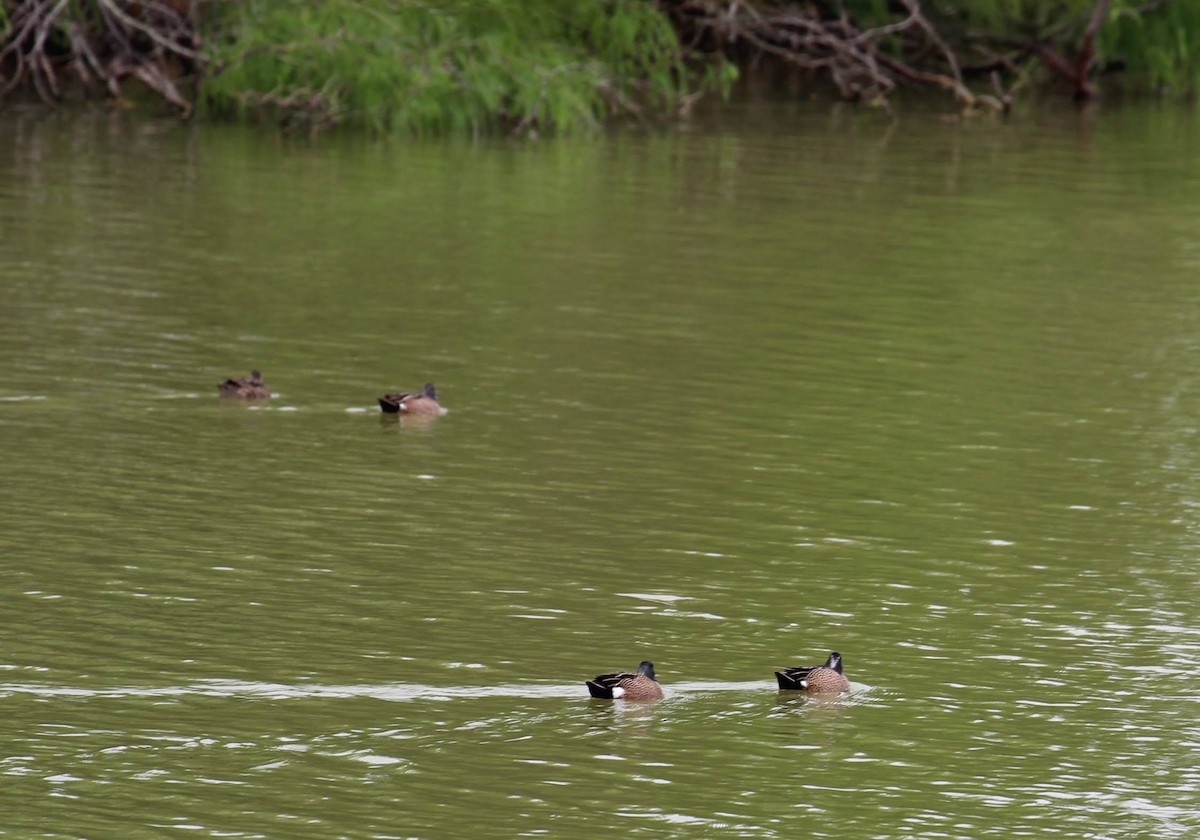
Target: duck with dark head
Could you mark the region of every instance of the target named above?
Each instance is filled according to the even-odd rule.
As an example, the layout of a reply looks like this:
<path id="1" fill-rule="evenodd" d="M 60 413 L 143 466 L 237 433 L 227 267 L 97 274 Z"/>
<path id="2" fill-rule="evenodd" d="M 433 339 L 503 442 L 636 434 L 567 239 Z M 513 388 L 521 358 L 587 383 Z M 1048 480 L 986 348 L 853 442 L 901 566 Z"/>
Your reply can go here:
<path id="1" fill-rule="evenodd" d="M 220 396 L 225 397 L 248 399 L 269 399 L 272 395 L 270 389 L 264 382 L 260 371 L 254 369 L 248 377 L 229 378 L 217 385 Z"/>
<path id="2" fill-rule="evenodd" d="M 401 392 L 384 395 L 377 400 L 383 413 L 436 416 L 443 415 L 448 411 L 438 403 L 436 388 L 433 383 L 426 383 L 419 392 Z"/>
<path id="3" fill-rule="evenodd" d="M 621 699 L 633 701 L 662 699 L 664 695 L 661 686 L 657 681 L 653 663 L 649 661 L 642 661 L 639 666 L 636 673 L 620 672 L 599 675 L 586 682 L 590 695 L 598 699 Z"/>
<path id="4" fill-rule="evenodd" d="M 800 690 L 812 692 L 848 692 L 851 684 L 843 674 L 842 656 L 837 652 L 831 652 L 824 665 L 806 665 L 782 669 L 774 672 L 781 690 Z"/>

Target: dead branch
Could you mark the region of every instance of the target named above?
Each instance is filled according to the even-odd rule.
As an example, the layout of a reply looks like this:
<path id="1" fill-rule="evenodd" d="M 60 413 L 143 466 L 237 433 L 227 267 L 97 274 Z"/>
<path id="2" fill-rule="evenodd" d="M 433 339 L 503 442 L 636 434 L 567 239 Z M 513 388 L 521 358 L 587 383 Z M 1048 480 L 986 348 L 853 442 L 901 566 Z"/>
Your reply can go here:
<path id="1" fill-rule="evenodd" d="M 103 0 L 76 2 L 69 0 L 17 0 L 9 11 L 9 30 L 0 53 L 0 97 L 23 83 L 33 88 L 43 100 L 52 105 L 64 96 L 60 81 L 64 73 L 74 76 L 85 90 L 99 85 L 115 98 L 120 97 L 122 82 L 132 76 L 186 116 L 192 112 L 192 103 L 181 93 L 175 80 L 180 72 L 198 71 L 202 66 L 195 4 L 178 0 L 143 0 L 137 3 Z"/>
<path id="2" fill-rule="evenodd" d="M 1098 0 L 1083 37 L 1075 69 L 1075 96 L 1078 100 L 1094 97 L 1095 91 L 1088 79 L 1089 72 L 1094 54 L 1094 44 L 1097 33 L 1106 19 L 1111 0 Z"/>
<path id="3" fill-rule="evenodd" d="M 164 9 L 167 13 L 166 17 L 175 19 L 159 22 L 168 24 L 164 31 L 160 31 L 158 27 L 147 24 L 121 10 L 118 4 L 110 0 L 95 0 L 104 11 L 122 24 L 130 32 L 138 31 L 145 35 L 152 41 L 167 51 L 192 60 L 200 60 L 199 54 L 188 47 L 185 42 L 192 41 L 191 33 L 181 31 L 182 20 L 171 10 L 156 4 L 150 4 L 147 8 L 156 10 L 160 16 Z M 182 34 L 186 36 L 185 41 L 181 41 L 179 37 Z M 172 27 L 173 22 L 176 26 Z"/>
<path id="4" fill-rule="evenodd" d="M 315 90 L 308 88 L 294 88 L 285 92 L 279 88 L 263 93 L 245 92 L 238 97 L 244 106 L 263 112 L 272 111 L 279 115 L 282 127 L 287 132 L 294 132 L 305 127 L 312 134 L 339 124 L 345 116 L 336 96 L 331 91 L 330 85 L 323 90 Z"/>
<path id="5" fill-rule="evenodd" d="M 964 83 L 957 56 L 926 18 L 921 13 L 918 0 L 900 0 L 909 11 L 911 17 L 925 34 L 931 44 L 939 50 L 944 57 L 952 75 L 948 78 L 941 74 L 928 74 L 925 80 L 951 90 L 959 101 L 970 108 L 979 105 L 979 98 L 970 91 Z"/>
<path id="6" fill-rule="evenodd" d="M 659 0 L 686 41 L 694 47 L 728 52 L 749 48 L 753 54 L 773 56 L 794 67 L 826 73 L 845 99 L 871 101 L 889 110 L 888 100 L 901 83 L 942 88 L 951 92 L 965 107 L 1002 111 L 1007 108 L 1003 97 L 973 93 L 965 83 L 958 56 L 923 13 L 918 0 L 899 0 L 906 16 L 885 25 L 862 30 L 839 3 L 836 13 L 820 1 L 770 6 L 750 0 Z M 927 50 L 940 56 L 947 72 L 919 68 L 883 49 L 885 41 L 903 38 L 906 56 Z"/>

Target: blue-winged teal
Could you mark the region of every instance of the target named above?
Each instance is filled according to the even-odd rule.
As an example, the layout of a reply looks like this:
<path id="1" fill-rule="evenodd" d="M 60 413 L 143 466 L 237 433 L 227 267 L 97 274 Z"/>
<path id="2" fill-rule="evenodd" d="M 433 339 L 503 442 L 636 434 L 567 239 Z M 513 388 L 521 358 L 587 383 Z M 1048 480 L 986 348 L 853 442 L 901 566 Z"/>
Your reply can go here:
<path id="1" fill-rule="evenodd" d="M 270 389 L 265 384 L 259 371 L 254 369 L 248 377 L 240 377 L 227 379 L 217 385 L 220 396 L 227 397 L 234 397 L 250 399 L 269 399 L 272 395 Z"/>
<path id="2" fill-rule="evenodd" d="M 841 654 L 832 651 L 824 665 L 810 665 L 788 668 L 775 672 L 780 689 L 797 690 L 804 690 L 812 692 L 846 692 L 850 690 L 850 683 L 842 673 L 843 667 Z"/>
<path id="3" fill-rule="evenodd" d="M 635 673 L 622 672 L 599 675 L 586 682 L 591 697 L 603 699 L 655 700 L 664 698 L 663 691 L 656 679 L 653 663 L 643 660 Z"/>
<path id="4" fill-rule="evenodd" d="M 384 413 L 418 414 L 423 415 L 441 415 L 446 413 L 446 409 L 442 408 L 438 402 L 435 385 L 431 383 L 426 383 L 420 392 L 404 392 L 389 394 L 379 398 L 379 405 Z"/>

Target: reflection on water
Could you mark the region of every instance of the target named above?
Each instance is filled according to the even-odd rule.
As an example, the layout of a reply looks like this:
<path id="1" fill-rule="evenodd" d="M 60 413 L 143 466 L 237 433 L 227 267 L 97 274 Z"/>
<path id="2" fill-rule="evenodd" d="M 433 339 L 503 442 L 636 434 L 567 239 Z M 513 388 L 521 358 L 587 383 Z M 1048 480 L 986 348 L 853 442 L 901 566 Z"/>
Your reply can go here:
<path id="1" fill-rule="evenodd" d="M 430 431 L 440 422 L 441 418 L 435 415 L 412 415 L 388 414 L 380 413 L 380 424 L 385 428 L 393 428 L 422 431 Z"/>
<path id="2" fill-rule="evenodd" d="M 12 723 L 0 759 L 0 823 L 14 836 L 156 836 L 175 828 L 238 837 L 654 834 L 835 837 L 1192 836 L 1198 825 L 1193 683 L 1200 661 L 1194 444 L 1200 404 L 1194 115 L 1152 109 L 964 124 L 738 106 L 677 131 L 524 144 L 376 143 L 346 138 L 284 147 L 254 131 L 13 111 L 0 134 L 5 305 L 0 310 L 2 459 L 0 553 L 7 633 L 0 655 L 0 710 Z M 651 658 L 668 697 L 653 705 L 590 701 L 585 679 Z M 773 670 L 841 650 L 854 690 L 834 697 L 776 691 Z M 375 400 L 392 385 L 435 378 L 452 411 L 443 418 L 381 416 Z M 257 365 L 277 395 L 268 405 L 222 405 L 212 384 Z"/>

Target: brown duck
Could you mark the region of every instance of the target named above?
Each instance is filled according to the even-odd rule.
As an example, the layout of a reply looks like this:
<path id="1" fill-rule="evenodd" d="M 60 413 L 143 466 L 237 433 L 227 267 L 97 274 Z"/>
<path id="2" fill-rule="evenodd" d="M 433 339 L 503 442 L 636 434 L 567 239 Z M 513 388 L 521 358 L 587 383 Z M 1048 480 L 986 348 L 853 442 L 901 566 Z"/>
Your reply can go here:
<path id="1" fill-rule="evenodd" d="M 261 373 L 254 369 L 248 377 L 229 378 L 217 385 L 220 396 L 225 397 L 232 397 L 248 399 L 269 399 L 272 395 L 269 387 L 265 385 Z"/>
<path id="2" fill-rule="evenodd" d="M 427 382 L 419 392 L 404 392 L 389 394 L 379 398 L 378 402 L 384 413 L 394 413 L 420 415 L 441 415 L 446 413 L 446 409 L 442 408 L 438 402 L 435 385 Z"/>
<path id="3" fill-rule="evenodd" d="M 653 662 L 643 661 L 639 666 L 636 673 L 621 672 L 599 675 L 586 682 L 590 694 L 593 698 L 604 699 L 620 699 L 636 701 L 662 699 L 664 695 L 661 686 L 656 680 Z"/>
<path id="4" fill-rule="evenodd" d="M 851 685 L 842 672 L 843 668 L 841 653 L 831 652 L 824 665 L 808 665 L 783 669 L 775 672 L 780 689 L 793 690 L 803 690 L 813 692 L 848 692 Z"/>

